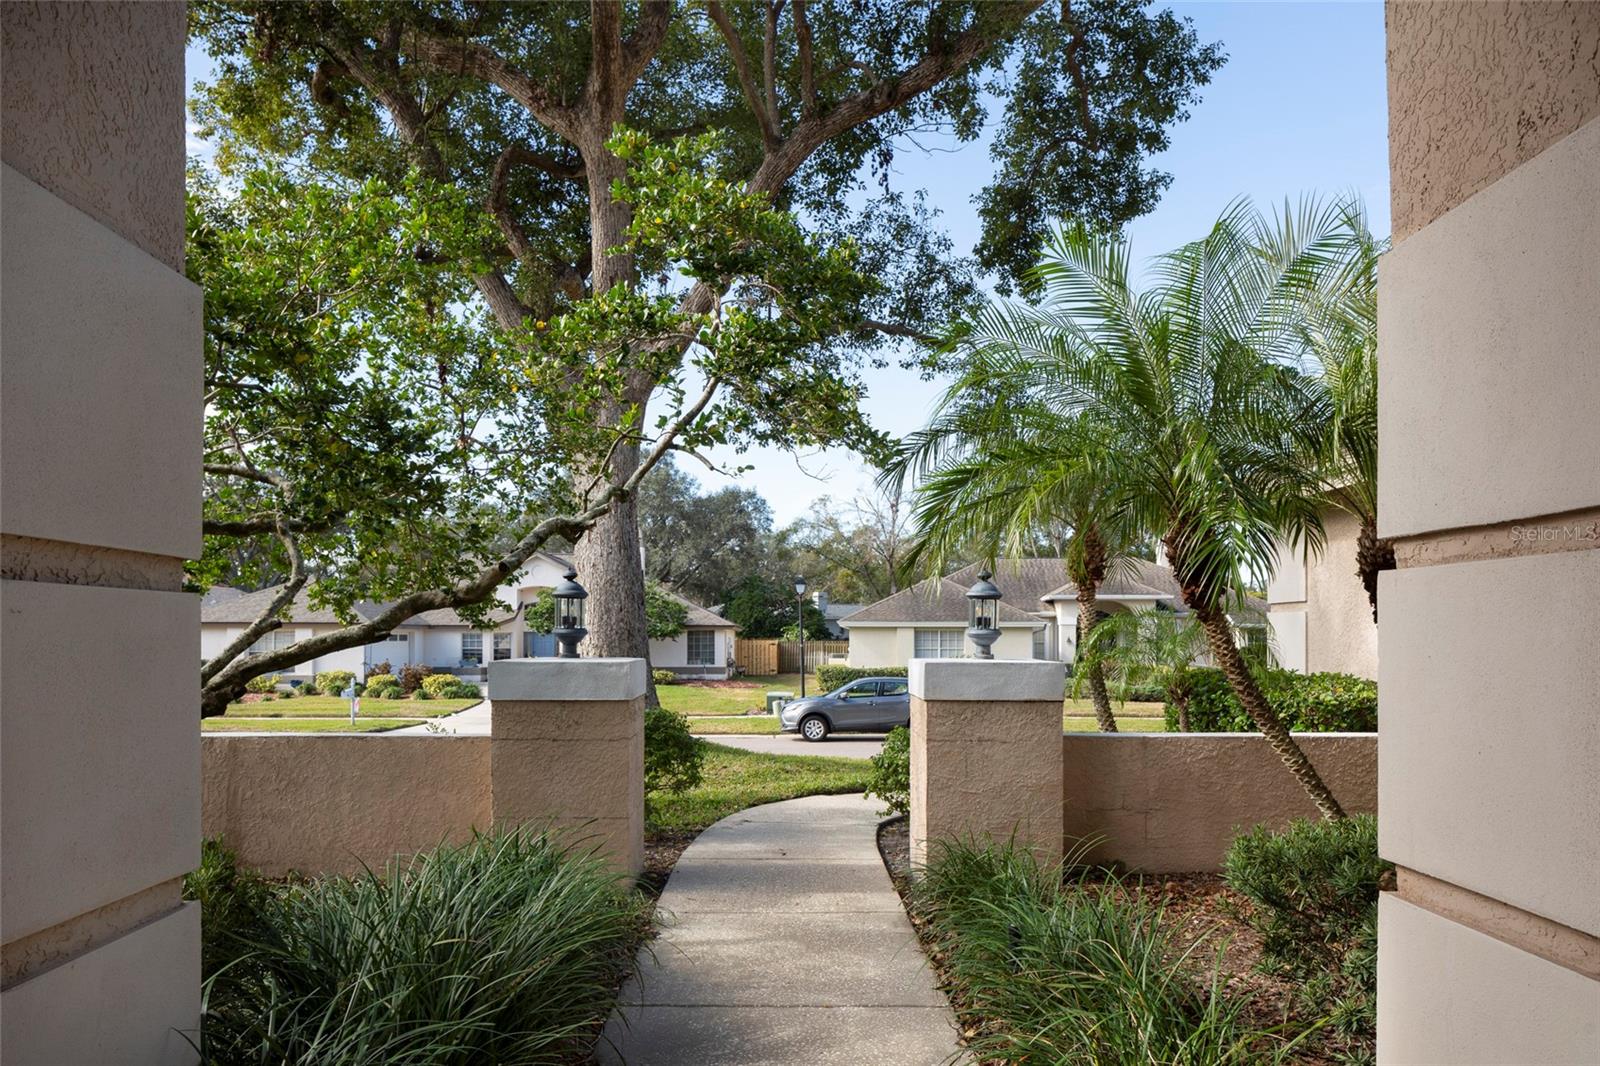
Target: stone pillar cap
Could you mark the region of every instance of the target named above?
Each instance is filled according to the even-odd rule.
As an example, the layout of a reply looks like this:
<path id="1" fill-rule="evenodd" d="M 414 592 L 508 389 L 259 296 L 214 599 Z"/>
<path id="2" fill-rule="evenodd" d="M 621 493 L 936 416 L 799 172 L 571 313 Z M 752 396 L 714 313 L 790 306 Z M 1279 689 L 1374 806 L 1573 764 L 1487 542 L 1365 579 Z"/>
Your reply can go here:
<path id="1" fill-rule="evenodd" d="M 1065 693 L 1065 667 L 1063 663 L 1041 660 L 911 659 L 908 671 L 909 690 L 911 695 L 925 700 L 1014 702 L 1023 701 L 1063 700 Z"/>
<path id="2" fill-rule="evenodd" d="M 546 701 L 569 702 L 631 700 L 645 696 L 648 675 L 646 661 L 640 658 L 536 658 L 492 661 L 488 667 L 488 696 L 491 701 Z"/>

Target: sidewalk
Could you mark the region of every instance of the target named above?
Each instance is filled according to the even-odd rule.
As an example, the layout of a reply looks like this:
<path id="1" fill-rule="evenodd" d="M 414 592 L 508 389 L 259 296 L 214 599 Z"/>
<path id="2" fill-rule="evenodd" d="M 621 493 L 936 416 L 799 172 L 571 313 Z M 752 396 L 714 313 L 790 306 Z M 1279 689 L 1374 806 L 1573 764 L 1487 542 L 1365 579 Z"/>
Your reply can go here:
<path id="1" fill-rule="evenodd" d="M 643 979 L 627 984 L 600 1047 L 600 1062 L 636 1066 L 934 1066 L 958 1055 L 953 1016 L 936 983 L 876 850 L 877 803 L 856 795 L 810 797 L 757 807 L 728 817 L 703 833 L 680 857 L 660 901 L 666 925 L 643 962 Z"/>

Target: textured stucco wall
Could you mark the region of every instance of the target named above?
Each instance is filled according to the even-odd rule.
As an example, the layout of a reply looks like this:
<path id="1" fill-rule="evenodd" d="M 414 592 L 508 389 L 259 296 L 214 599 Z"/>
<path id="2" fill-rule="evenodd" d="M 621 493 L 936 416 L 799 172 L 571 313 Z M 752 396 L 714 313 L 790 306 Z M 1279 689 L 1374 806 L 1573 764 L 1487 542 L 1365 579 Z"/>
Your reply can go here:
<path id="1" fill-rule="evenodd" d="M 1378 631 L 1364 587 L 1356 573 L 1356 548 L 1360 523 L 1344 511 L 1329 510 L 1323 516 L 1327 539 L 1322 553 L 1311 553 L 1306 562 L 1306 584 L 1307 588 L 1305 650 L 1307 671 L 1338 671 L 1376 680 L 1378 668 Z"/>
<path id="2" fill-rule="evenodd" d="M 430 736 L 379 736 L 207 736 L 202 738 L 202 828 L 206 836 L 220 836 L 239 852 L 242 863 L 275 877 L 294 870 L 309 874 L 358 872 L 362 863 L 378 869 L 396 856 L 408 856 L 448 840 L 457 842 L 490 825 L 490 740 L 482 737 Z"/>
<path id="3" fill-rule="evenodd" d="M 1600 3 L 1462 0 L 1391 0 L 1386 8 L 1390 129 L 1391 201 L 1394 239 L 1398 242 L 1600 113 Z"/>
<path id="4" fill-rule="evenodd" d="M 1119 862 L 1139 871 L 1174 872 L 1218 869 L 1229 845 L 1239 832 L 1264 823 L 1278 828 L 1295 818 L 1315 819 L 1319 812 L 1262 736 L 1254 734 L 1065 734 L 1062 739 L 1064 831 L 1069 849 L 1084 838 L 1105 838 L 1089 854 L 1094 861 Z M 1377 797 L 1377 736 L 1373 734 L 1296 734 L 1297 740 L 1348 813 L 1375 812 Z"/>
<path id="5" fill-rule="evenodd" d="M 4 39 L 4 63 L 0 67 L 0 93 L 6 102 L 0 117 L 0 142 L 6 163 L 174 269 L 182 270 L 185 143 L 183 54 L 169 46 L 184 39 L 186 14 L 183 3 L 63 3 L 7 3 L 0 6 L 0 32 Z"/>

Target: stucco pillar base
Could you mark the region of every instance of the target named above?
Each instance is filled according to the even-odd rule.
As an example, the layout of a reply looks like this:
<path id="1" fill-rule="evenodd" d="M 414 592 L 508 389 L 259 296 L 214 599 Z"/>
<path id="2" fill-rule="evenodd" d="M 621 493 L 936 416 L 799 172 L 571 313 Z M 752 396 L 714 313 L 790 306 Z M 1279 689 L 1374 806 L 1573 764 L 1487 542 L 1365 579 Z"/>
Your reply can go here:
<path id="1" fill-rule="evenodd" d="M 493 705 L 491 736 L 491 801 L 493 822 L 499 826 L 534 825 L 569 829 L 575 838 L 607 857 L 621 872 L 637 876 L 643 869 L 644 774 L 643 719 L 647 669 L 643 659 L 531 659 L 494 661 L 488 668 L 488 693 Z"/>
<path id="2" fill-rule="evenodd" d="M 912 660 L 908 674 L 911 697 L 911 853 L 914 864 L 926 862 L 932 842 L 968 837 L 1001 841 L 1013 839 L 1045 862 L 1058 862 L 1063 853 L 1061 734 L 1065 672 L 1062 663 L 1030 660 Z"/>

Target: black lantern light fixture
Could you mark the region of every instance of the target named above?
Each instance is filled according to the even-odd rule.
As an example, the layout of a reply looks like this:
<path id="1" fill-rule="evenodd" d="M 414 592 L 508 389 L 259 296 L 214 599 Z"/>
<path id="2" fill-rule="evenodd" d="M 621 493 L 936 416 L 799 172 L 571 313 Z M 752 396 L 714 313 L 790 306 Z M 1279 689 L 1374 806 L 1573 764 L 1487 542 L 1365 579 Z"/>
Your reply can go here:
<path id="1" fill-rule="evenodd" d="M 998 608 L 1001 592 L 991 581 L 991 573 L 985 569 L 978 575 L 979 579 L 967 592 L 970 608 L 967 635 L 975 647 L 975 657 L 981 659 L 993 659 L 991 647 L 1000 635 L 998 624 Z"/>
<path id="2" fill-rule="evenodd" d="M 793 585 L 797 599 L 797 617 L 800 651 L 800 697 L 804 698 L 806 694 L 806 672 L 804 622 L 804 598 L 808 585 L 806 579 L 802 576 L 798 575 L 794 578 Z"/>
<path id="3" fill-rule="evenodd" d="M 588 634 L 585 625 L 585 609 L 588 592 L 575 580 L 577 571 L 569 566 L 564 575 L 564 580 L 553 589 L 555 623 L 553 633 L 559 643 L 558 658 L 579 658 L 578 644 Z"/>

